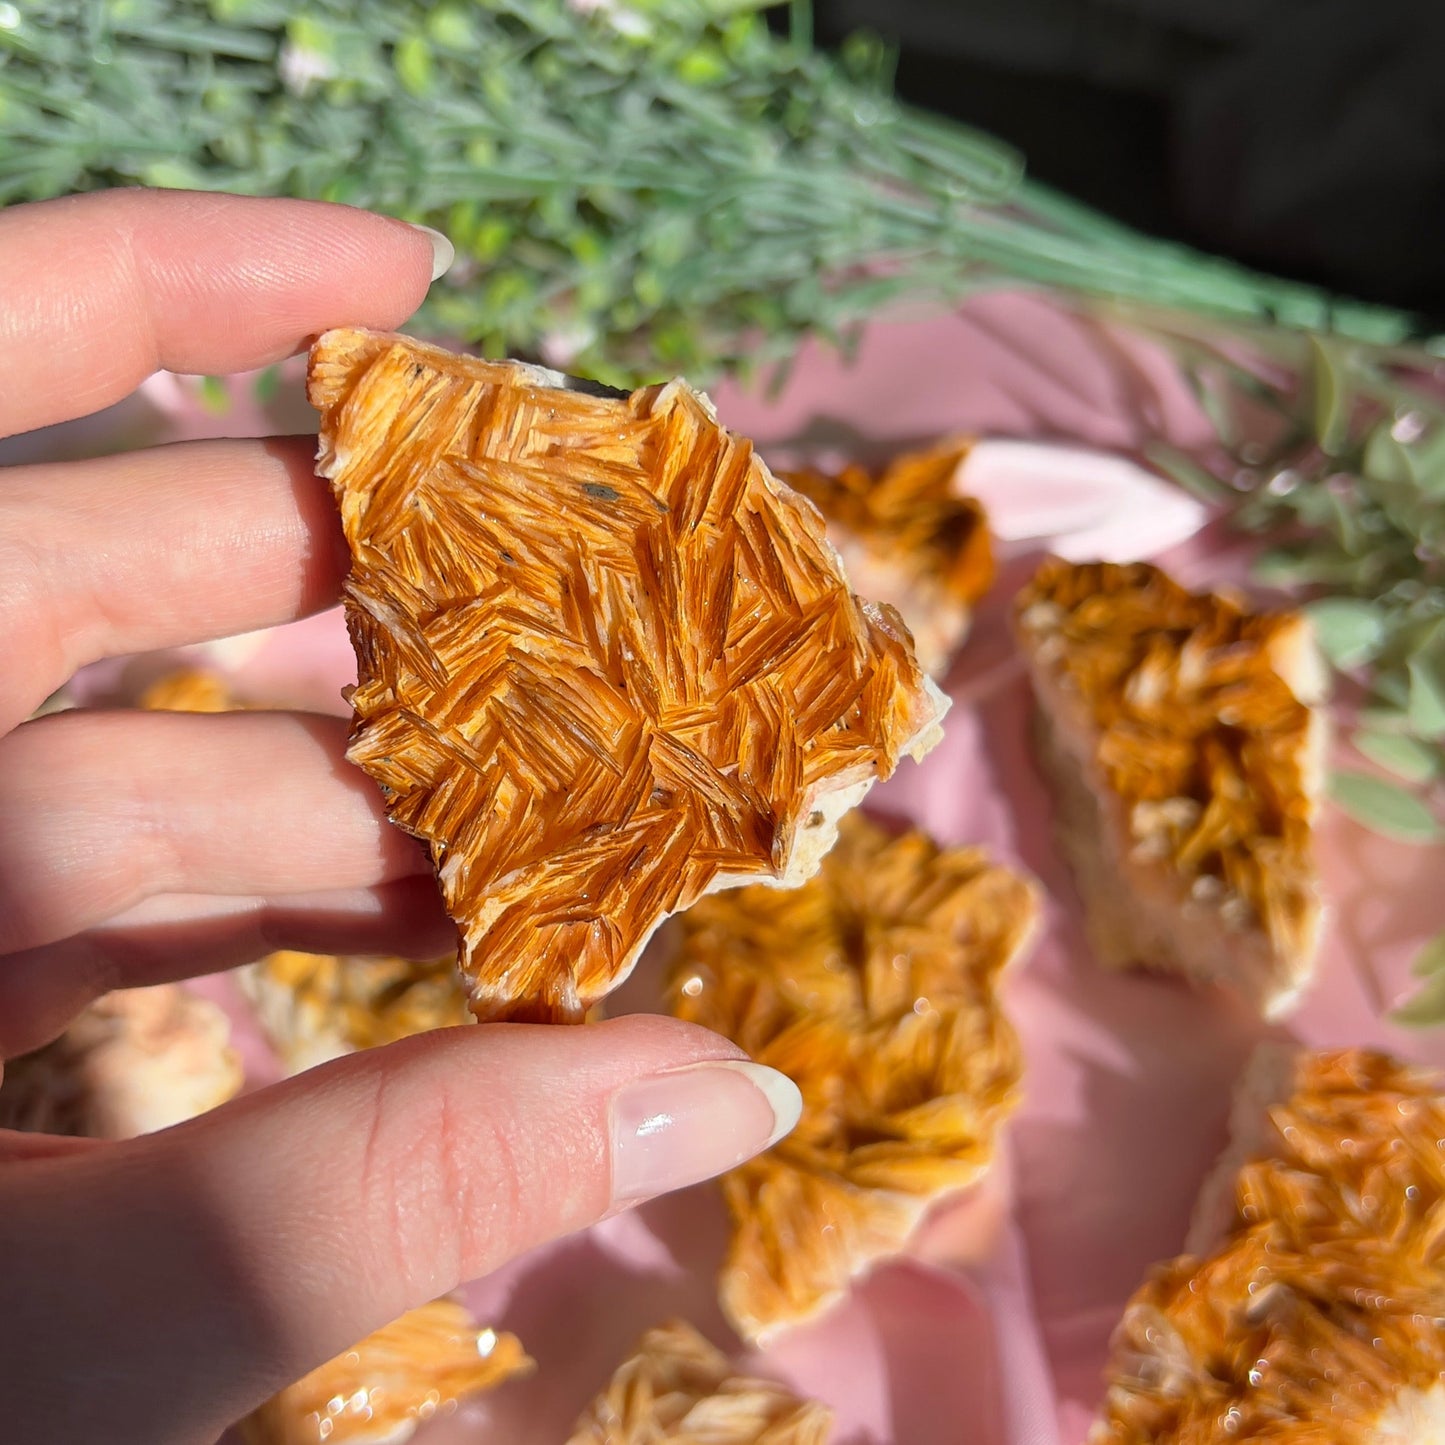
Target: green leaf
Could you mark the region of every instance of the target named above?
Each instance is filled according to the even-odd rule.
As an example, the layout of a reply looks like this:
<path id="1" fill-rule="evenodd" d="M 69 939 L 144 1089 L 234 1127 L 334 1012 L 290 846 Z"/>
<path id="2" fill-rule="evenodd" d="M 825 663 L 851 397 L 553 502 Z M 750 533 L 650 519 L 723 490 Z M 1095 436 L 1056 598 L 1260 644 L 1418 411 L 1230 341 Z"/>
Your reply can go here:
<path id="1" fill-rule="evenodd" d="M 281 381 L 280 367 L 273 365 L 262 370 L 256 377 L 253 383 L 253 395 L 258 404 L 265 405 L 272 401 L 279 392 Z"/>
<path id="2" fill-rule="evenodd" d="M 1198 499 L 1207 503 L 1218 503 L 1230 495 L 1230 490 L 1223 482 L 1181 451 L 1163 444 L 1155 444 L 1145 448 L 1146 459 L 1155 467 Z"/>
<path id="3" fill-rule="evenodd" d="M 1408 679 L 1402 671 L 1394 669 L 1387 671 L 1378 669 L 1372 680 L 1372 694 L 1375 701 L 1384 709 L 1394 709 L 1400 721 L 1400 727 L 1411 731 L 1408 717 L 1409 697 Z"/>
<path id="4" fill-rule="evenodd" d="M 1395 735 L 1409 731 L 1407 714 L 1404 708 L 1395 706 L 1386 701 L 1377 699 L 1374 704 L 1361 709 L 1358 715 L 1358 720 L 1362 729 L 1367 732 Z"/>
<path id="5" fill-rule="evenodd" d="M 295 16 L 287 23 L 287 37 L 291 44 L 299 49 L 321 56 L 331 56 L 335 49 L 335 35 L 322 20 L 305 14 Z"/>
<path id="6" fill-rule="evenodd" d="M 1412 963 L 1412 974 L 1418 977 L 1427 977 L 1445 972 L 1445 933 L 1441 933 L 1425 944 Z"/>
<path id="7" fill-rule="evenodd" d="M 1311 369 L 1312 419 L 1316 438 L 1322 450 L 1330 455 L 1338 455 L 1347 440 L 1350 415 L 1350 396 L 1344 373 L 1347 361 L 1338 348 L 1313 335 L 1308 340 Z"/>
<path id="8" fill-rule="evenodd" d="M 1412 731 L 1421 737 L 1434 738 L 1445 736 L 1445 676 L 1441 676 L 1444 670 L 1430 657 L 1418 655 L 1409 659 L 1407 666 L 1410 680 L 1409 703 L 1409 720 Z"/>
<path id="9" fill-rule="evenodd" d="M 1414 485 L 1414 474 L 1408 449 L 1393 437 L 1389 422 L 1380 422 L 1371 431 L 1363 456 L 1363 469 L 1367 475 L 1378 480 L 1399 485 Z"/>
<path id="10" fill-rule="evenodd" d="M 1363 599 L 1331 598 L 1310 604 L 1305 610 L 1312 620 L 1319 645 L 1332 664 L 1340 670 L 1349 670 L 1369 661 L 1376 655 L 1385 636 L 1387 614 L 1378 604 Z"/>
<path id="11" fill-rule="evenodd" d="M 722 80 L 728 74 L 728 63 L 720 50 L 712 46 L 700 46 L 680 58 L 677 65 L 677 76 L 688 85 L 707 86 Z"/>
<path id="12" fill-rule="evenodd" d="M 1356 585 L 1363 565 L 1360 560 L 1340 554 L 1337 550 L 1316 546 L 1309 549 L 1273 549 L 1261 555 L 1253 569 L 1257 579 L 1265 586 L 1325 586 L 1349 591 Z"/>
<path id="13" fill-rule="evenodd" d="M 1329 794 L 1337 806 L 1356 821 L 1375 832 L 1402 841 L 1420 843 L 1435 841 L 1440 835 L 1440 829 L 1427 806 L 1412 793 L 1397 785 L 1366 774 L 1339 769 L 1332 775 Z"/>
<path id="14" fill-rule="evenodd" d="M 1434 778 L 1441 770 L 1442 752 L 1440 748 L 1401 733 L 1362 730 L 1352 735 L 1352 744 L 1362 755 L 1401 779 L 1414 784 L 1423 784 Z"/>
<path id="15" fill-rule="evenodd" d="M 1410 456 L 1412 471 L 1422 492 L 1431 497 L 1445 496 L 1445 419 L 1437 419 L 1430 433 L 1410 446 Z"/>
<path id="16" fill-rule="evenodd" d="M 162 159 L 143 166 L 141 176 L 147 186 L 160 189 L 204 189 L 204 180 L 201 174 L 185 162 L 171 159 Z"/>
<path id="17" fill-rule="evenodd" d="M 230 411 L 232 399 L 225 380 L 218 376 L 208 375 L 201 378 L 198 388 L 199 399 L 205 409 L 215 415 L 223 415 Z"/>
<path id="18" fill-rule="evenodd" d="M 425 39 L 418 35 L 410 35 L 398 41 L 394 53 L 394 65 L 399 79 L 407 91 L 416 96 L 426 95 L 432 90 L 435 78 L 435 70 L 431 49 Z"/>
<path id="19" fill-rule="evenodd" d="M 1435 1027 L 1445 1023 L 1445 973 L 1435 973 L 1424 983 L 1410 999 L 1389 1014 L 1389 1020 L 1404 1027 L 1422 1028 Z"/>
<path id="20" fill-rule="evenodd" d="M 453 3 L 439 5 L 427 18 L 426 26 L 429 36 L 439 45 L 446 49 L 464 51 L 476 46 L 476 35 L 469 16 L 463 6 Z"/>

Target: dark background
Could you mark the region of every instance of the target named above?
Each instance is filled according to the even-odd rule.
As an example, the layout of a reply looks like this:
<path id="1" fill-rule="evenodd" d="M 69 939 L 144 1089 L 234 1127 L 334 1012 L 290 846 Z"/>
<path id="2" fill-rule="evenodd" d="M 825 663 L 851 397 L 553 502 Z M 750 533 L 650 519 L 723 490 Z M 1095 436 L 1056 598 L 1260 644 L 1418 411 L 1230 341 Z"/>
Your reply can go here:
<path id="1" fill-rule="evenodd" d="M 1145 230 L 1365 299 L 1419 310 L 1438 323 L 1445 319 L 1445 0 L 813 0 L 813 26 L 818 43 L 831 48 L 852 30 L 869 29 L 898 47 L 897 89 L 904 99 L 987 130 L 1023 149 L 1033 175 Z"/>

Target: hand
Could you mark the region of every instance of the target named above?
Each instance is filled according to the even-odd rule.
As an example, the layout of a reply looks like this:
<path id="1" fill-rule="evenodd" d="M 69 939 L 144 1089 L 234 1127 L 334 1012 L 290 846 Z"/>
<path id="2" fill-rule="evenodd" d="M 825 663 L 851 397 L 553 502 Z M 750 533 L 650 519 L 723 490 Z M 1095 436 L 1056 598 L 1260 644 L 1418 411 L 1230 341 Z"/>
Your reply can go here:
<path id="1" fill-rule="evenodd" d="M 5 1438 L 19 1441 L 206 1442 L 274 1391 L 392 1318 L 535 1245 L 643 1199 L 709 1176 L 759 1151 L 797 1119 L 797 1090 L 717 1037 L 666 1018 L 636 1017 L 585 1028 L 480 1027 L 448 1030 L 346 1058 L 157 1135 L 117 1144 L 0 1133 L 0 1354 Z M 376 788 L 344 761 L 345 721 L 277 712 L 213 716 L 75 711 L 22 721 L 79 667 L 99 658 L 215 638 L 296 618 L 335 602 L 348 560 L 326 485 L 312 475 L 313 439 L 196 442 L 79 463 L 15 466 L 0 474 L 0 779 L 0 1059 L 40 1046 L 101 992 L 205 973 L 280 948 L 438 954 L 452 938 L 420 847 L 385 822 Z M 12 208 L 0 214 L 0 436 L 81 416 L 120 399 L 154 369 L 223 374 L 284 358 L 331 324 L 398 326 L 421 301 L 433 273 L 433 242 L 418 228 L 334 205 L 133 190 Z"/>

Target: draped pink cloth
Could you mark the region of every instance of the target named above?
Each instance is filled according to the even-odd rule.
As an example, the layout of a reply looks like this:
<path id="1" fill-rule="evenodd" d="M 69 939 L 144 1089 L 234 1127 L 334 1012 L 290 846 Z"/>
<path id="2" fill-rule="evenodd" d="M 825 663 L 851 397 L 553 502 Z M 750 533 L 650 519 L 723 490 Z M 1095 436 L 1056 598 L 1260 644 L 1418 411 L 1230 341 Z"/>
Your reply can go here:
<path id="1" fill-rule="evenodd" d="M 917 821 L 943 841 L 979 843 L 1040 879 L 1047 893 L 1047 928 L 1008 986 L 1007 1007 L 1025 1042 L 1027 1097 L 989 1181 L 928 1217 L 908 1258 L 875 1270 L 837 1310 L 743 1361 L 835 1406 L 838 1445 L 1068 1445 L 1081 1439 L 1101 1395 L 1109 1331 L 1148 1265 L 1179 1251 L 1196 1191 L 1223 1143 L 1232 1080 L 1266 1029 L 1224 998 L 1193 992 L 1172 979 L 1104 974 L 1087 956 L 1074 889 L 1051 839 L 1050 799 L 1028 752 L 1028 692 L 1002 620 L 1012 591 L 1047 546 L 1118 556 L 1159 556 L 1190 583 L 1243 577 L 1246 554 L 1218 525 L 1204 527 L 1173 489 L 1079 454 L 997 451 L 971 474 L 1006 542 L 1003 574 L 947 684 L 956 700 L 940 749 L 874 791 L 869 807 Z M 1136 453 L 1152 440 L 1205 449 L 1211 429 L 1166 356 L 1140 341 L 1031 297 L 992 294 L 943 317 L 872 325 L 853 362 L 807 345 L 780 395 L 770 399 L 726 385 L 715 394 L 724 422 L 755 438 L 767 458 L 785 460 L 799 448 L 869 455 L 956 431 Z M 706 1186 L 660 1201 L 544 1250 L 468 1288 L 480 1318 L 516 1332 L 541 1364 L 538 1373 L 426 1429 L 419 1441 L 554 1445 L 645 1328 L 679 1314 L 734 1350 L 712 1287 L 727 1228 L 715 1189 Z M 1409 991 L 1409 959 L 1440 923 L 1445 851 L 1388 843 L 1331 812 L 1323 825 L 1323 866 L 1333 910 L 1318 980 L 1286 1030 L 1308 1045 L 1378 1044 L 1420 1061 L 1445 1063 L 1445 1032 L 1399 1031 L 1382 1016 Z M 308 428 L 294 376 L 266 409 L 246 402 L 219 418 L 198 407 L 194 382 L 158 376 L 138 398 L 92 421 L 9 447 L 75 452 L 163 438 Z M 202 651 L 258 697 L 337 710 L 353 664 L 338 612 Z M 101 665 L 80 684 L 95 699 L 126 693 L 175 657 Z M 255 1081 L 274 1076 L 275 1064 L 237 1011 Z M 646 967 L 626 994 L 631 1007 L 648 1004 Z M 197 986 L 229 998 L 224 979 Z"/>

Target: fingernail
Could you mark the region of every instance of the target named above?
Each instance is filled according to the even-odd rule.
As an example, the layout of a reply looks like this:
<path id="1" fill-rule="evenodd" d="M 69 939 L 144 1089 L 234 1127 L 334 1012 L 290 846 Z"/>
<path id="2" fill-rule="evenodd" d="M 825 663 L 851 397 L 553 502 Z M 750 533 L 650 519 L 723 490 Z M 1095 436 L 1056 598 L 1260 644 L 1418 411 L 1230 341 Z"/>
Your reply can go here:
<path id="1" fill-rule="evenodd" d="M 615 1096 L 611 1109 L 613 1199 L 616 1204 L 635 1202 L 678 1189 L 725 1172 L 774 1144 L 794 1127 L 801 1113 L 802 1098 L 794 1082 L 775 1070 L 748 1061 L 710 1061 L 646 1078 L 628 1085 Z"/>
<path id="2" fill-rule="evenodd" d="M 455 248 L 448 238 L 440 231 L 418 223 L 409 223 L 412 228 L 425 234 L 431 243 L 433 254 L 431 280 L 436 281 L 449 270 L 455 258 Z"/>

